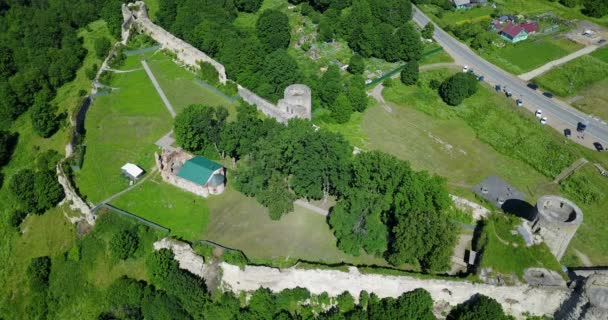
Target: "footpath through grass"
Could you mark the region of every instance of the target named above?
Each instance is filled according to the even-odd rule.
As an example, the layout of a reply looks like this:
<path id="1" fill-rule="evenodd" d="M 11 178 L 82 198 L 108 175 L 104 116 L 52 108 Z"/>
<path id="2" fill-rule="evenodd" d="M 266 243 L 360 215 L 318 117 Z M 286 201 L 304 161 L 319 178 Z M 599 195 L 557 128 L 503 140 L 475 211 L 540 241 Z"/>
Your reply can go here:
<path id="1" fill-rule="evenodd" d="M 494 48 L 481 54 L 485 58 L 492 63 L 513 74 L 521 74 L 535 69 L 551 61 L 558 59 L 582 48 L 583 46 L 561 37 L 544 36 L 540 37 L 531 36 L 529 39 L 515 44 L 508 44 L 502 48 Z"/>
<path id="2" fill-rule="evenodd" d="M 126 162 L 134 163 L 147 171 L 151 170 L 154 164 L 153 153 L 158 149 L 153 143 L 172 129 L 172 119 L 143 69 L 135 72 L 114 74 L 110 85 L 119 89 L 105 96 L 96 97 L 87 114 L 85 123 L 86 133 L 86 149 L 85 158 L 82 169 L 76 173 L 75 178 L 78 187 L 82 195 L 89 201 L 96 203 L 128 187 L 128 180 L 123 175 L 120 169 Z"/>

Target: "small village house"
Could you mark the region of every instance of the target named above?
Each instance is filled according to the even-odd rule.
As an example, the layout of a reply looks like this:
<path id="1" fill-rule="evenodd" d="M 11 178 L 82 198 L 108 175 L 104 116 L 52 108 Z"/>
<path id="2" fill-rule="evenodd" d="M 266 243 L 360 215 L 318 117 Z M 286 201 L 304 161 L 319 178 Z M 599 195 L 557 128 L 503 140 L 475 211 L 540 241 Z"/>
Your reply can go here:
<path id="1" fill-rule="evenodd" d="M 503 28 L 500 32 L 501 37 L 508 41 L 512 43 L 516 43 L 527 39 L 529 34 L 528 33 L 521 25 L 518 25 L 510 23 L 507 26 Z"/>
<path id="2" fill-rule="evenodd" d="M 225 169 L 222 165 L 201 156 L 192 156 L 180 150 L 164 150 L 163 155 L 156 155 L 157 165 L 160 169 L 163 180 L 180 188 L 200 196 L 205 197 L 223 193 L 225 186 Z"/>

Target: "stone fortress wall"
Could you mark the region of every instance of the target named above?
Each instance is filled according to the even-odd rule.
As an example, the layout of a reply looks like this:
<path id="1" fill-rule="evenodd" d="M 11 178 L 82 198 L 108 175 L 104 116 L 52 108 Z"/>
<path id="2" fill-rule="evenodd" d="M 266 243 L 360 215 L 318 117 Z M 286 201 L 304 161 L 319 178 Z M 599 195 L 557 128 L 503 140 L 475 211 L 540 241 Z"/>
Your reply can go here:
<path id="1" fill-rule="evenodd" d="M 164 48 L 174 52 L 179 60 L 190 67 L 199 68 L 199 61 L 207 62 L 214 66 L 218 72 L 220 83 L 225 84 L 227 80 L 226 74 L 224 66 L 193 46 L 173 35 L 161 27 L 152 23 L 148 17 L 146 4 L 142 1 L 123 5 L 122 9 L 124 22 L 122 28 L 124 42 L 128 39 L 130 28 L 134 27 L 137 31 L 148 34 Z M 254 105 L 264 114 L 275 119 L 280 122 L 285 123 L 290 119 L 298 117 L 300 118 L 311 119 L 311 89 L 302 84 L 294 84 L 286 88 L 284 98 L 280 100 L 278 106 L 268 101 L 242 86 L 238 85 L 238 94 L 248 103 Z"/>

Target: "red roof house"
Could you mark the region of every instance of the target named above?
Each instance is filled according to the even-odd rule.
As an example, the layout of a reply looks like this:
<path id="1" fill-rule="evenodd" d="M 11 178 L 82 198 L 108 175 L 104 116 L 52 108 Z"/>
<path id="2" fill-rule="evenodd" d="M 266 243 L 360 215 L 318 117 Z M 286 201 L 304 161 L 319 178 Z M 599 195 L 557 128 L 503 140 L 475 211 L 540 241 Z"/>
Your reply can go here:
<path id="1" fill-rule="evenodd" d="M 521 26 L 510 23 L 506 26 L 506 27 L 502 29 L 500 33 L 503 38 L 513 43 L 520 42 L 518 41 L 526 40 L 528 36 L 528 32 L 522 27 Z"/>
<path id="2" fill-rule="evenodd" d="M 532 34 L 538 31 L 538 25 L 535 23 L 531 23 L 527 22 L 525 23 L 521 23 L 520 26 L 521 27 L 529 34 Z"/>

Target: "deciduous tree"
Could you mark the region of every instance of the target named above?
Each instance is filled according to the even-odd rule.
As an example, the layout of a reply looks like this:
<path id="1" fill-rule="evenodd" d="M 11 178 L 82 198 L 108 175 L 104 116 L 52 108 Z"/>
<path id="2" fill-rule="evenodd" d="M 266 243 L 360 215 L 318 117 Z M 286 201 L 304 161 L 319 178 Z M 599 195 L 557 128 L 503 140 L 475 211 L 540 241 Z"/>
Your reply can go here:
<path id="1" fill-rule="evenodd" d="M 260 40 L 266 47 L 269 53 L 278 49 L 286 49 L 289 45 L 291 37 L 288 17 L 280 11 L 271 9 L 272 10 L 265 10 L 260 16 L 256 24 L 257 35 Z"/>

